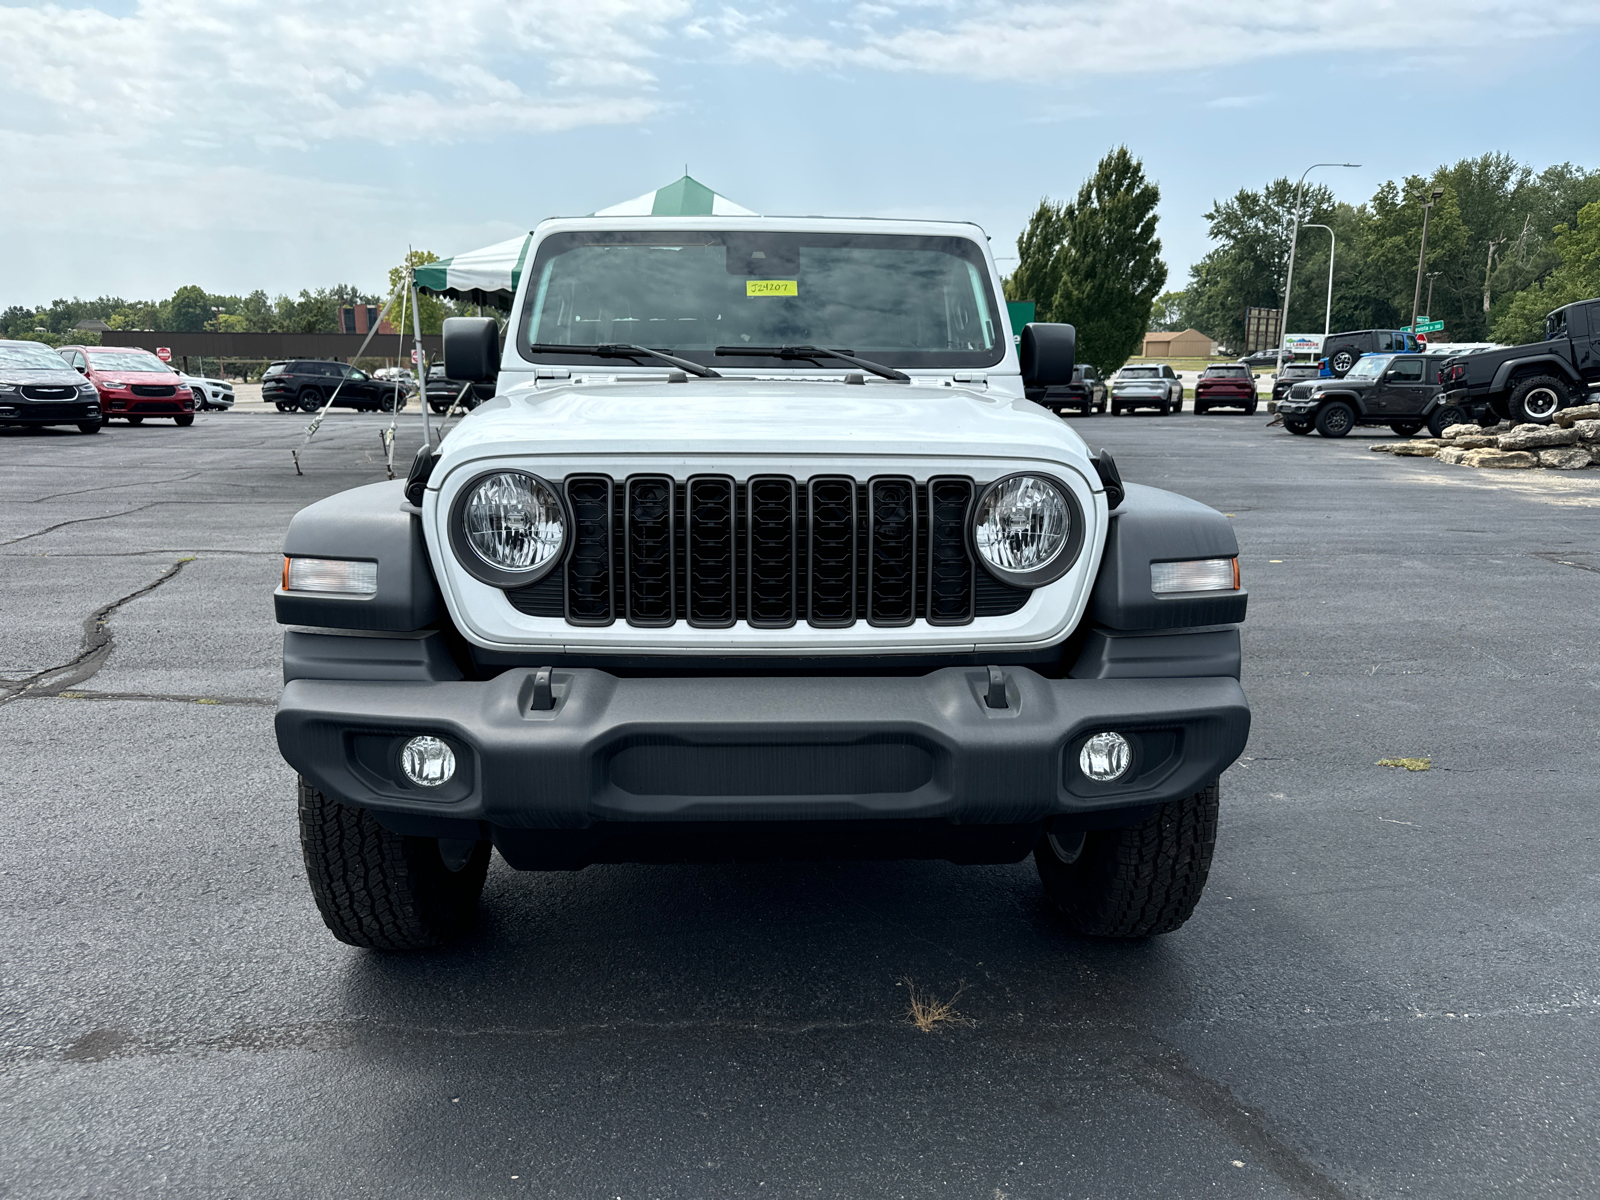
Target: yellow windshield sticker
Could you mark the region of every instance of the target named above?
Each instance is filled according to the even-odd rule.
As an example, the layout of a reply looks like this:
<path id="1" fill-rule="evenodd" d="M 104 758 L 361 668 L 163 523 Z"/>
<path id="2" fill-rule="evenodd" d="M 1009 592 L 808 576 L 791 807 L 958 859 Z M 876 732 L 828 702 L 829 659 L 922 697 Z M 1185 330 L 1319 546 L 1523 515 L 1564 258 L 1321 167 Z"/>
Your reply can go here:
<path id="1" fill-rule="evenodd" d="M 747 280 L 746 287 L 746 297 L 765 296 L 798 296 L 798 282 L 794 280 Z"/>

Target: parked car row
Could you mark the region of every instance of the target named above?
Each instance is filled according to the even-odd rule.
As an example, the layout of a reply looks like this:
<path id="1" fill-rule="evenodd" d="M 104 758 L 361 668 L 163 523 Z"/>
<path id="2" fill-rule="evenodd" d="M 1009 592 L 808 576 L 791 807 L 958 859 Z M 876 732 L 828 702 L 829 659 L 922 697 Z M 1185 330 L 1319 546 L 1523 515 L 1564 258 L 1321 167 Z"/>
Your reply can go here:
<path id="1" fill-rule="evenodd" d="M 1028 397 L 1059 416 L 1070 410 L 1086 415 L 1109 411 L 1113 416 L 1148 408 L 1164 416 L 1184 411 L 1184 383 L 1169 363 L 1146 363 L 1123 366 L 1107 384 L 1092 365 L 1075 367 L 1071 384 L 1029 390 Z M 1252 416 L 1258 409 L 1257 380 L 1261 378 L 1240 362 L 1208 366 L 1196 382 L 1194 412 L 1198 415 L 1220 408 L 1235 408 Z"/>

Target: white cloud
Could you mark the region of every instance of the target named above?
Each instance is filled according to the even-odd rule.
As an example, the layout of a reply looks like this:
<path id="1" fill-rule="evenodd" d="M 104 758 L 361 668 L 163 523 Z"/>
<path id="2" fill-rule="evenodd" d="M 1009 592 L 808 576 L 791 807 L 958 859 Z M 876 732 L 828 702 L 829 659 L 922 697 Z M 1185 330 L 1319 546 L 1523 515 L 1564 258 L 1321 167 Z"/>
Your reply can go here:
<path id="1" fill-rule="evenodd" d="M 32 128 L 110 132 L 135 137 L 180 132 L 186 138 L 250 139 L 262 146 L 298 146 L 339 138 L 374 137 L 390 143 L 418 136 L 432 142 L 475 139 L 487 133 L 550 132 L 589 125 L 637 122 L 660 110 L 651 63 L 669 26 L 689 16 L 690 0 L 384 0 L 337 6 L 306 0 L 140 0 L 130 16 L 53 5 L 0 7 L 0 41 L 7 70 L 0 71 L 0 100 L 11 113 L 26 108 Z"/>
<path id="2" fill-rule="evenodd" d="M 1240 64 L 1268 57 L 1350 50 L 1402 52 L 1414 46 L 1482 46 L 1505 40 L 1570 36 L 1576 26 L 1600 26 L 1600 7 L 1539 5 L 1511 0 L 1457 0 L 1445 5 L 1419 5 L 1409 0 L 1289 0 L 1269 5 L 1257 0 L 1076 0 L 1053 4 L 988 0 L 962 5 L 879 2 L 839 7 L 840 23 L 849 25 L 849 36 L 833 35 L 813 4 L 801 12 L 775 10 L 754 21 L 731 45 L 735 58 L 770 61 L 791 67 L 844 66 L 958 76 L 982 80 L 1063 83 L 1080 76 L 1148 73 L 1154 64 L 1171 73 Z"/>
<path id="3" fill-rule="evenodd" d="M 1264 102 L 1268 97 L 1264 94 L 1253 94 L 1251 95 L 1232 95 L 1216 97 L 1205 102 L 1206 108 L 1219 109 L 1240 109 L 1252 107 Z"/>

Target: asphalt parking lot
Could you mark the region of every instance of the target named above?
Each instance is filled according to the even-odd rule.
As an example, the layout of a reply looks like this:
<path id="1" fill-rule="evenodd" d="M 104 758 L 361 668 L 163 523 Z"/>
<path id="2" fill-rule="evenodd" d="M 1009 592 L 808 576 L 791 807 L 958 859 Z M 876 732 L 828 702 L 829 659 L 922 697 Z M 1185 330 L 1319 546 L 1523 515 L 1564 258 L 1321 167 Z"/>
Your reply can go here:
<path id="1" fill-rule="evenodd" d="M 979 1200 L 1171 1196 L 1367 1197 L 1576 1196 L 1600 1194 L 1600 816 L 1594 788 L 1600 773 L 1600 472 L 1483 472 L 1367 453 L 1370 437 L 1297 438 L 1236 415 L 1079 419 L 1090 447 L 1108 446 L 1128 479 L 1176 489 L 1233 516 L 1251 599 L 1244 669 L 1256 719 L 1246 756 L 1225 776 L 1217 860 L 1197 916 L 1179 933 L 1136 946 L 1075 941 L 1045 911 L 1031 864 L 983 868 L 924 863 L 734 867 L 593 867 L 569 876 L 490 871 L 479 934 L 446 954 L 386 957 L 334 943 L 314 909 L 299 862 L 291 775 L 271 736 L 279 640 L 270 600 L 287 519 L 312 499 L 383 476 L 378 416 L 331 415 L 296 476 L 289 457 L 304 421 L 238 411 L 100 433 L 0 431 L 1 744 L 8 750 L 0 828 L 0 1196 L 970 1197 Z M 925 1035 L 906 1021 L 906 978 L 947 998 L 973 1023 Z M 1425 773 L 1375 766 L 1376 759 L 1427 755 Z M 413 411 L 395 457 L 403 468 L 419 438 Z"/>

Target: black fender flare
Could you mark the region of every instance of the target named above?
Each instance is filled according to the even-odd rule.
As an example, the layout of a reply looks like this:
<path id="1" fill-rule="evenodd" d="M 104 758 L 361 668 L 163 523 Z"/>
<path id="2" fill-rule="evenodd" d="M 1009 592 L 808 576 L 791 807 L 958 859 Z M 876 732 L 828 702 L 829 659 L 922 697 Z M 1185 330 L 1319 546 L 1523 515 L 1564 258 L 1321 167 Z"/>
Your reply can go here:
<path id="1" fill-rule="evenodd" d="M 1513 375 L 1529 367 L 1552 368 L 1569 383 L 1582 385 L 1583 381 L 1573 367 L 1559 356 L 1552 354 L 1543 354 L 1509 360 L 1500 364 L 1494 375 L 1490 390 L 1497 393 L 1507 389 Z"/>

